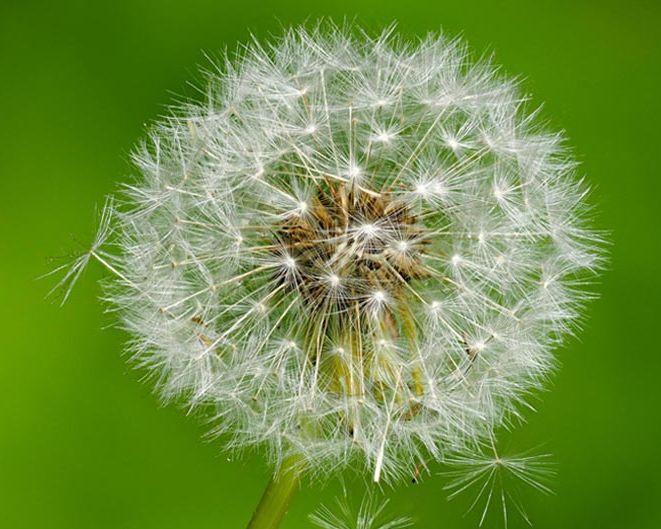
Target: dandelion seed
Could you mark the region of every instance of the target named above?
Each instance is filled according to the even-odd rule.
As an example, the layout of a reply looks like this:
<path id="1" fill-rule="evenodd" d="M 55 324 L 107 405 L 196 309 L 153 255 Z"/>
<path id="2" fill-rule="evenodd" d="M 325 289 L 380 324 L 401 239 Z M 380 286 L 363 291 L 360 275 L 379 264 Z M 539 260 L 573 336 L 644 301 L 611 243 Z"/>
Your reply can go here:
<path id="1" fill-rule="evenodd" d="M 112 227 L 111 225 L 114 212 L 114 199 L 109 196 L 102 210 L 98 228 L 94 239 L 88 250 L 74 258 L 72 262 L 61 265 L 56 268 L 42 277 L 47 277 L 64 271 L 64 275 L 56 285 L 49 291 L 48 296 L 54 296 L 56 292 L 62 292 L 60 304 L 66 303 L 75 285 L 87 266 L 91 258 L 97 256 L 96 253 L 105 243 L 111 234 Z"/>
<path id="2" fill-rule="evenodd" d="M 384 500 L 378 503 L 375 497 L 368 494 L 364 497 L 356 513 L 352 510 L 346 497 L 336 499 L 335 510 L 322 505 L 317 511 L 309 516 L 311 523 L 322 529 L 402 529 L 414 525 L 409 517 L 388 517 L 385 511 L 389 500 Z"/>
<path id="3" fill-rule="evenodd" d="M 549 454 L 532 455 L 526 454 L 507 456 L 499 455 L 493 447 L 493 453 L 484 452 L 450 457 L 445 462 L 450 469 L 442 474 L 449 480 L 445 488 L 449 493 L 448 499 L 452 499 L 461 494 L 473 494 L 473 499 L 467 511 L 480 510 L 479 526 L 483 525 L 490 510 L 500 505 L 504 526 L 507 527 L 512 509 L 516 512 L 529 524 L 531 523 L 519 496 L 522 484 L 545 494 L 553 493 L 546 482 L 555 474 Z"/>

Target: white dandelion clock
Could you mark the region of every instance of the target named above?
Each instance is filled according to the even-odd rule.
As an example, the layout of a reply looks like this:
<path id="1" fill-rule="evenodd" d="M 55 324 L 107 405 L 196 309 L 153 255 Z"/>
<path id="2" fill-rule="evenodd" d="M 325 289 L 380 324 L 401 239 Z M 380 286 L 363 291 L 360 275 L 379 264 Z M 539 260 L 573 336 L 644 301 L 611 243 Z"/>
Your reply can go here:
<path id="1" fill-rule="evenodd" d="M 253 43 L 208 78 L 207 100 L 189 105 L 155 126 L 134 159 L 141 175 L 105 213 L 103 254 L 96 244 L 93 252 L 113 273 L 107 294 L 133 338 L 129 350 L 137 363 L 152 370 L 163 397 L 214 410 L 216 430 L 234 448 L 265 446 L 279 472 L 267 496 L 272 521 L 301 469 L 321 475 L 350 465 L 367 471 L 375 481 L 411 474 L 412 469 L 490 439 L 498 426 L 519 413 L 519 405 L 530 391 L 540 386 L 553 364 L 553 349 L 573 326 L 586 295 L 582 287 L 600 264 L 599 237 L 586 225 L 586 186 L 574 176 L 575 165 L 562 147 L 563 136 L 541 130 L 514 83 L 485 61 L 472 63 L 463 44 L 433 34 L 415 44 L 405 43 L 388 30 L 377 37 L 352 36 L 352 29 L 322 25 L 313 30 L 293 29 L 266 47 Z M 258 511 L 252 527 L 265 526 Z"/>

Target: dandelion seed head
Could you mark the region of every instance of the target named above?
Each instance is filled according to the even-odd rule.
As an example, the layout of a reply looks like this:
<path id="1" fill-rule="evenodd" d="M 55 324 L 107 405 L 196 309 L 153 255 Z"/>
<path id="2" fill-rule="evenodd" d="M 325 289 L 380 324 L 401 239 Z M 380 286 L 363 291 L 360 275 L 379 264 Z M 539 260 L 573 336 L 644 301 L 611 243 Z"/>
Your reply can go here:
<path id="1" fill-rule="evenodd" d="M 480 443 L 517 411 L 524 398 L 545 379 L 561 337 L 574 330 L 587 296 L 584 286 L 599 268 L 601 239 L 586 220 L 586 189 L 557 134 L 545 132 L 536 123 L 516 85 L 488 62 L 473 60 L 462 42 L 431 34 L 415 45 L 398 38 L 392 28 L 375 37 L 324 23 L 311 29 L 293 28 L 267 46 L 254 43 L 208 76 L 208 98 L 158 123 L 133 156 L 140 175 L 115 204 L 108 204 L 98 242 L 74 267 L 65 282 L 76 278 L 91 255 L 114 273 L 107 294 L 133 338 L 129 349 L 137 364 L 151 368 L 164 399 L 181 399 L 193 408 L 214 409 L 214 431 L 236 449 L 266 445 L 274 463 L 295 451 L 321 475 L 350 465 L 368 470 L 376 479 L 406 476 L 422 457 L 437 458 Z"/>

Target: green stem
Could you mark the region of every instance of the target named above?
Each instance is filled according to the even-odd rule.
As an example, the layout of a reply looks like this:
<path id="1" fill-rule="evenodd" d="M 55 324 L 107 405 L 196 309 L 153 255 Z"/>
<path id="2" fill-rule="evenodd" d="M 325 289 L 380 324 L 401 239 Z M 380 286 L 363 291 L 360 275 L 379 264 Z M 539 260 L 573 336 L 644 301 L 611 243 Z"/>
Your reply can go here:
<path id="1" fill-rule="evenodd" d="M 255 510 L 247 529 L 278 529 L 295 493 L 299 486 L 301 467 L 301 458 L 297 455 L 292 455 L 283 460 L 280 467 L 267 486 L 260 501 Z"/>

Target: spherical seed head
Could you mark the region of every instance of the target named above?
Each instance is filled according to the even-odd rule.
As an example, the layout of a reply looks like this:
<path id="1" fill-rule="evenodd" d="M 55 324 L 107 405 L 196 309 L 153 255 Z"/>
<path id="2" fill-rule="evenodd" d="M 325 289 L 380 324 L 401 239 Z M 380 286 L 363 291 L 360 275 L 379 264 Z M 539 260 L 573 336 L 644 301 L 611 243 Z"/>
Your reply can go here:
<path id="1" fill-rule="evenodd" d="M 192 405 L 215 409 L 217 433 L 228 433 L 232 447 L 266 444 L 275 459 L 296 451 L 320 470 L 361 460 L 377 479 L 411 471 L 421 461 L 480 442 L 513 413 L 526 394 L 542 382 L 552 363 L 552 350 L 574 321 L 583 295 L 578 287 L 600 262 L 596 235 L 583 225 L 585 187 L 573 177 L 574 163 L 562 152 L 560 135 L 541 132 L 525 109 L 515 85 L 484 62 L 471 64 L 462 43 L 433 35 L 415 45 L 404 44 L 389 29 L 376 38 L 352 36 L 352 29 L 323 25 L 313 30 L 293 29 L 264 49 L 254 43 L 221 71 L 209 74 L 207 101 L 189 106 L 154 129 L 148 143 L 135 154 L 142 178 L 128 189 L 126 204 L 115 214 L 118 254 L 111 259 L 117 276 L 109 292 L 134 338 L 131 347 L 137 361 L 154 369 L 164 397 L 184 397 Z"/>

